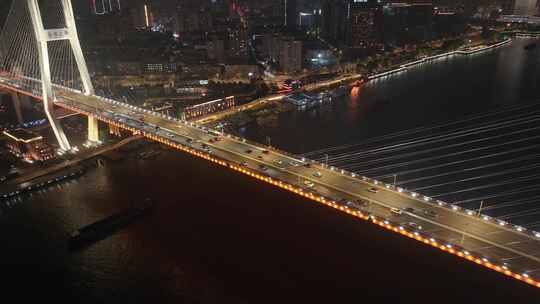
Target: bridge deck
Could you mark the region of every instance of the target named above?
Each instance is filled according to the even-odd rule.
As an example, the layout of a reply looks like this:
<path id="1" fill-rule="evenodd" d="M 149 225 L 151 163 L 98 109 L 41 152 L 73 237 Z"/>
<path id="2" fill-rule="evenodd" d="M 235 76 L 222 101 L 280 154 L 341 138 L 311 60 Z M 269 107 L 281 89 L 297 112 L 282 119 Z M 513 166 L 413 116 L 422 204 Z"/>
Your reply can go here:
<path id="1" fill-rule="evenodd" d="M 411 232 L 415 230 L 405 226 L 405 223 L 413 222 L 423 227 L 415 231 L 427 238 L 434 238 L 439 243 L 447 243 L 466 255 L 473 254 L 478 260 L 484 258 L 484 263 L 511 269 L 515 276 L 540 288 L 540 238 L 529 231 L 519 232 L 510 223 L 500 223 L 491 219 L 486 219 L 444 206 L 438 204 L 430 199 L 418 195 L 414 197 L 409 193 L 402 193 L 390 186 L 379 184 L 374 186 L 374 181 L 366 180 L 327 168 L 319 164 L 312 164 L 308 167 L 291 163 L 302 163 L 298 158 L 270 148 L 266 153 L 264 147 L 232 136 L 223 136 L 220 141 L 210 143 L 209 140 L 216 137 L 215 132 L 198 126 L 185 123 L 120 103 L 93 96 L 85 96 L 73 91 L 58 90 L 58 105 L 92 115 L 106 121 L 113 121 L 127 128 L 136 129 L 148 136 L 159 137 L 169 141 L 202 150 L 203 143 L 211 148 L 211 154 L 231 164 L 244 164 L 251 170 L 293 185 L 320 196 L 333 199 L 345 210 L 350 210 L 343 199 L 353 201 L 369 201 L 367 205 L 357 209 L 370 214 L 381 221 L 387 220 L 397 226 L 401 225 Z M 390 208 L 398 208 L 403 210 L 401 214 L 393 213 Z M 374 187 L 379 190 L 375 193 L 367 190 Z M 315 172 L 320 172 L 323 176 L 315 177 Z M 190 144 L 186 142 L 188 138 L 194 141 Z M 527 272 L 526 276 L 519 275 Z"/>

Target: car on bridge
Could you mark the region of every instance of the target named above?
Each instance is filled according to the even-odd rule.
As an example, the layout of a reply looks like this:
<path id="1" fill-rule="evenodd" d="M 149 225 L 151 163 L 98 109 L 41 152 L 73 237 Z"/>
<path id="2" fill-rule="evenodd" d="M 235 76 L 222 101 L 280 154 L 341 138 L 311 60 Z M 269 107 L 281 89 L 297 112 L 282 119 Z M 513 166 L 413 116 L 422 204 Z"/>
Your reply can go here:
<path id="1" fill-rule="evenodd" d="M 374 193 L 378 193 L 378 189 L 374 187 L 372 187 L 366 190 L 369 192 Z"/>
<path id="2" fill-rule="evenodd" d="M 304 183 L 308 188 L 311 188 L 315 186 L 315 184 L 313 182 L 309 181 L 306 180 Z"/>
<path id="3" fill-rule="evenodd" d="M 401 226 L 411 228 L 409 229 L 416 230 L 422 230 L 423 228 L 422 226 L 414 222 L 404 222 L 406 223 L 402 223 Z"/>
<path id="4" fill-rule="evenodd" d="M 401 209 L 392 207 L 391 209 L 390 207 L 390 211 L 395 214 L 397 215 L 401 215 L 402 214 L 402 210 Z"/>
<path id="5" fill-rule="evenodd" d="M 316 171 L 318 172 L 313 173 L 313 176 L 318 178 L 322 177 L 322 173 L 320 171 Z"/>

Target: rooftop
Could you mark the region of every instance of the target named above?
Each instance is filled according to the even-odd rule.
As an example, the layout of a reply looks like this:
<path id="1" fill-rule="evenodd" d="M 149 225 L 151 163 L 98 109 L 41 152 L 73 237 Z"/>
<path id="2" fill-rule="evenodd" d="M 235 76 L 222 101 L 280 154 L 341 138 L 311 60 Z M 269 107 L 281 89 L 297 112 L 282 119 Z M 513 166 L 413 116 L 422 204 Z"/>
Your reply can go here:
<path id="1" fill-rule="evenodd" d="M 3 134 L 16 141 L 27 143 L 43 139 L 41 138 L 43 137 L 39 135 L 27 130 L 23 129 L 14 129 L 16 130 L 7 131 L 7 130 L 3 131 Z"/>

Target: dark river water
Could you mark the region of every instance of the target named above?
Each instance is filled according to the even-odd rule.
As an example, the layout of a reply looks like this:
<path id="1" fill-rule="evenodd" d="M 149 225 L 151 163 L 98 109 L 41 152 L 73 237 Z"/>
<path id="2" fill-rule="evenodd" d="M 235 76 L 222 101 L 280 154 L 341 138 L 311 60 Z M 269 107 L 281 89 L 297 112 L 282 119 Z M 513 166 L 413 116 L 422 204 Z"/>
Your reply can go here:
<path id="1" fill-rule="evenodd" d="M 511 44 L 492 51 L 471 56 L 450 57 L 436 62 L 420 65 L 409 71 L 373 81 L 335 102 L 331 102 L 315 109 L 301 111 L 282 113 L 277 127 L 260 127 L 253 125 L 247 127 L 240 133 L 249 138 L 265 143 L 270 136 L 272 144 L 295 153 L 303 153 L 322 148 L 357 142 L 386 134 L 422 126 L 437 124 L 511 105 L 540 102 L 540 48 L 525 52 L 523 47 L 532 41 L 527 39 L 517 39 Z"/>
<path id="2" fill-rule="evenodd" d="M 379 303 L 433 303 L 441 299 L 465 302 L 494 299 L 496 303 L 538 303 L 539 294 L 537 290 L 374 227 L 213 165 L 174 151 L 163 151 L 156 159 L 141 160 L 131 155 L 122 160 L 91 168 L 84 176 L 0 209 L 0 242 L 1 296 L 19 302 L 34 301 L 88 303 L 360 303 L 375 300 Z M 525 54 L 522 47 L 526 41 L 519 40 L 494 52 L 467 58 L 457 58 L 420 67 L 411 72 L 371 84 L 354 93 L 317 110 L 283 114 L 279 128 L 246 128 L 245 135 L 256 140 L 271 136 L 273 144 L 296 153 L 358 141 L 396 131 L 458 118 L 500 106 L 534 102 L 540 95 L 537 88 L 540 78 L 539 49 Z M 114 235 L 82 250 L 72 252 L 67 249 L 66 238 L 73 230 L 144 200 L 152 198 L 156 203 L 153 213 Z"/>

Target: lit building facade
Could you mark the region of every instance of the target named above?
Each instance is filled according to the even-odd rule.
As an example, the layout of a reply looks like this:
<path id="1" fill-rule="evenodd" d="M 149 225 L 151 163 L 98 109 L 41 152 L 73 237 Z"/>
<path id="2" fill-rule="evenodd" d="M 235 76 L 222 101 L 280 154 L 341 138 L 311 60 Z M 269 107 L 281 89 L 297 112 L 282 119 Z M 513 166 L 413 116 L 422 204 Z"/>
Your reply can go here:
<path id="1" fill-rule="evenodd" d="M 380 25 L 380 21 L 382 13 L 382 7 L 378 0 L 364 1 L 355 0 L 355 1 L 349 4 L 348 13 L 348 18 L 350 27 L 349 30 L 349 39 L 348 41 L 350 46 L 356 48 L 373 49 L 381 45 L 377 36 L 377 30 Z"/>
<path id="2" fill-rule="evenodd" d="M 55 155 L 53 150 L 43 139 L 43 137 L 32 132 L 22 129 L 17 129 L 12 131 L 3 131 L 3 133 L 7 138 L 6 145 L 10 152 L 16 156 L 23 159 L 28 162 L 43 161 L 53 159 Z"/>
<path id="3" fill-rule="evenodd" d="M 289 39 L 283 39 L 280 44 L 279 63 L 280 70 L 285 73 L 289 74 L 301 71 L 302 67 L 302 42 L 297 40 Z"/>
<path id="4" fill-rule="evenodd" d="M 228 28 L 228 34 L 227 32 L 228 40 L 227 42 L 228 46 L 228 54 L 229 58 L 236 59 L 243 59 L 247 58 L 249 52 L 248 45 L 248 36 L 247 29 L 243 24 L 238 23 L 233 25 Z"/>
<path id="5" fill-rule="evenodd" d="M 178 66 L 176 62 L 150 62 L 152 63 L 147 63 L 143 64 L 143 72 L 147 74 L 151 74 L 170 73 L 176 73 L 178 69 Z"/>

